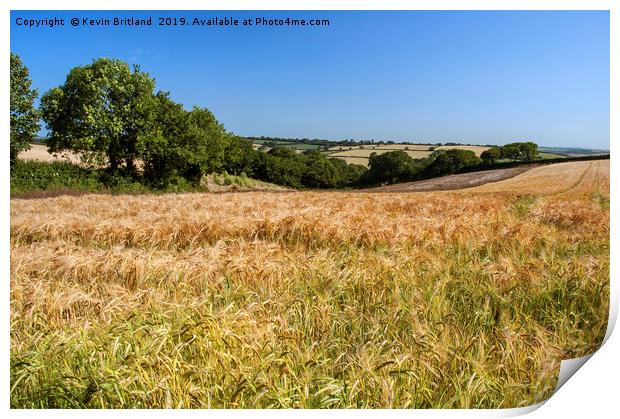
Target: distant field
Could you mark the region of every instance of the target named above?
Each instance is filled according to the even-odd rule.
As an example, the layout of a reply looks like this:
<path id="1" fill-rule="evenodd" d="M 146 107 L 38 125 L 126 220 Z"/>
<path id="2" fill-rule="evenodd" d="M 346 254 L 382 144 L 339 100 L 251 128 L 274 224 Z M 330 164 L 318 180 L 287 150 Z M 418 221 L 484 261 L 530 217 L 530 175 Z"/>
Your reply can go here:
<path id="1" fill-rule="evenodd" d="M 371 149 L 376 146 L 370 145 L 363 145 L 359 146 L 337 146 L 329 147 L 328 150 L 331 151 L 342 151 L 358 149 Z"/>
<path id="2" fill-rule="evenodd" d="M 373 149 L 376 150 L 387 150 L 391 151 L 396 150 L 402 150 L 406 149 L 413 150 L 427 150 L 435 146 L 430 145 L 412 144 L 385 144 L 381 145 L 373 145 L 351 146 L 335 146 L 328 149 L 330 151 L 335 151 L 358 150 L 362 149 L 369 150 Z"/>
<path id="3" fill-rule="evenodd" d="M 353 163 L 367 166 L 369 162 L 369 158 L 372 153 L 381 154 L 395 150 L 376 147 L 376 149 L 368 148 L 361 149 L 357 148 L 341 151 L 334 152 L 329 154 L 329 157 L 342 159 L 349 163 Z M 431 154 L 431 151 L 409 150 L 405 150 L 402 147 L 400 150 L 404 151 L 410 156 L 415 159 L 419 159 L 427 157 Z"/>
<path id="4" fill-rule="evenodd" d="M 381 154 L 396 150 L 378 149 L 362 149 L 364 150 L 356 149 L 350 150 L 337 152 L 330 154 L 330 157 L 364 157 L 368 158 L 372 153 Z M 412 157 L 417 159 L 426 157 L 432 153 L 429 151 L 405 150 L 400 151 L 404 151 Z"/>
<path id="5" fill-rule="evenodd" d="M 369 160 L 367 157 L 335 157 L 342 160 L 343 160 L 348 164 L 354 164 L 359 165 L 368 166 Z"/>
<path id="6" fill-rule="evenodd" d="M 61 155 L 53 155 L 49 153 L 46 145 L 37 144 L 33 144 L 29 150 L 24 151 L 19 154 L 19 158 L 25 160 L 34 160 L 46 162 L 61 161 L 68 161 L 75 164 L 79 164 L 80 160 L 79 156 L 73 153 L 66 152 Z"/>
<path id="7" fill-rule="evenodd" d="M 368 158 L 373 151 L 379 154 L 390 151 L 401 150 L 407 152 L 412 158 L 417 159 L 428 157 L 433 152 L 429 149 L 433 146 L 435 150 L 460 149 L 470 150 L 479 155 L 490 147 L 476 146 L 437 146 L 418 144 L 397 144 L 387 145 L 383 145 L 366 145 L 361 148 L 359 146 L 347 147 L 331 147 L 329 155 L 330 157 L 343 159 L 349 163 L 355 162 L 357 164 L 368 165 Z M 364 157 L 365 161 L 359 159 Z"/>
<path id="8" fill-rule="evenodd" d="M 458 145 L 460 146 L 440 146 L 436 147 L 436 150 L 460 149 L 473 151 L 478 157 L 484 151 L 489 149 L 491 147 L 477 146 L 462 146 Z"/>
<path id="9" fill-rule="evenodd" d="M 588 149 L 584 148 L 574 148 L 552 147 L 539 147 L 539 151 L 542 153 L 549 153 L 562 155 L 572 157 L 577 157 L 595 155 L 600 155 L 609 154 L 609 150 Z"/>
<path id="10" fill-rule="evenodd" d="M 275 141 L 271 140 L 265 140 L 259 139 L 255 139 L 253 140 L 249 140 L 252 141 L 254 143 L 258 144 L 271 143 Z M 289 142 L 279 142 L 282 144 L 289 144 Z"/>
<path id="11" fill-rule="evenodd" d="M 352 148 L 354 149 L 350 149 L 342 151 L 338 151 L 330 154 L 330 157 L 363 157 L 368 158 L 372 152 L 377 152 L 379 155 L 379 150 L 365 149 L 358 149 Z"/>
<path id="12" fill-rule="evenodd" d="M 309 150 L 320 149 L 321 147 L 317 145 L 312 144 L 294 143 L 287 143 L 289 144 L 276 145 L 279 147 L 290 148 L 298 150 Z"/>
<path id="13" fill-rule="evenodd" d="M 568 156 L 553 153 L 545 152 L 539 152 L 539 157 L 545 159 L 565 158 Z"/>
<path id="14" fill-rule="evenodd" d="M 428 151 L 431 147 L 435 147 L 431 145 L 413 144 L 394 144 L 392 145 L 382 145 L 376 146 L 377 149 L 394 150 L 421 150 Z"/>
<path id="15" fill-rule="evenodd" d="M 606 193 L 609 187 L 610 167 L 609 160 L 595 160 L 591 161 L 569 162 L 540 166 L 515 177 L 496 183 L 490 183 L 467 190 L 469 191 L 482 192 L 525 193 L 547 195 L 582 193 L 590 191 L 592 199 L 596 200 L 595 195 Z M 563 220 L 566 215 L 562 213 L 562 208 L 558 207 L 556 211 L 556 216 Z M 561 195 L 554 198 L 561 200 Z M 571 222 L 578 222 L 577 218 Z"/>

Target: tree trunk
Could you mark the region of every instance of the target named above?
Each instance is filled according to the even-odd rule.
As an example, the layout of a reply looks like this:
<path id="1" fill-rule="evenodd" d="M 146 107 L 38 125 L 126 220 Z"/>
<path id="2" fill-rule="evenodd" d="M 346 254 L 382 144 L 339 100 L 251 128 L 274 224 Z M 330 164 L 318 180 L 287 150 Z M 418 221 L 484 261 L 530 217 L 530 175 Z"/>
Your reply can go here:
<path id="1" fill-rule="evenodd" d="M 134 162 L 132 158 L 127 158 L 125 162 L 126 164 L 126 170 L 128 174 L 132 177 L 135 177 L 135 166 Z"/>

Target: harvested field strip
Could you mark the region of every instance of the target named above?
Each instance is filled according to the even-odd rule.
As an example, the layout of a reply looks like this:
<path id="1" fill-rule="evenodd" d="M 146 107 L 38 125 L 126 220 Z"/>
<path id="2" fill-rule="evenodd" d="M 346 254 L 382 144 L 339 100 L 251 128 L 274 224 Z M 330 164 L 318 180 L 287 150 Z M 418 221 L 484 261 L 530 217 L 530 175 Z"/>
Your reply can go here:
<path id="1" fill-rule="evenodd" d="M 381 149 L 353 149 L 351 150 L 341 151 L 330 154 L 330 157 L 363 157 L 368 158 L 372 153 L 381 154 L 397 150 Z M 416 159 L 428 157 L 431 153 L 430 151 L 414 150 L 410 150 L 398 149 L 399 151 L 403 151 L 413 158 Z"/>
<path id="2" fill-rule="evenodd" d="M 609 179 L 609 160 L 596 160 L 590 162 L 586 161 L 582 162 L 571 162 L 540 166 L 522 174 L 500 182 L 480 186 L 465 190 L 468 192 L 501 192 L 547 194 L 554 194 L 562 191 L 574 189 L 583 181 L 588 184 L 592 184 L 597 172 L 603 174 Z"/>
<path id="3" fill-rule="evenodd" d="M 516 176 L 532 169 L 531 167 L 523 166 L 513 168 L 490 170 L 452 175 L 412 182 L 406 182 L 371 188 L 363 190 L 365 192 L 421 192 L 445 190 L 455 190 L 473 187 L 503 180 Z"/>

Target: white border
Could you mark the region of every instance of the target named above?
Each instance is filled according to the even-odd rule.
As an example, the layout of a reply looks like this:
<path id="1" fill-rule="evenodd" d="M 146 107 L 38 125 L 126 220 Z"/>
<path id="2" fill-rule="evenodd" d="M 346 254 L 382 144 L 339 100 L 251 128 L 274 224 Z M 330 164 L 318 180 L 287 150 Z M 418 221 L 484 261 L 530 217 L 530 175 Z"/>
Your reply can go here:
<path id="1" fill-rule="evenodd" d="M 202 1 L 198 0 L 134 0 L 91 0 L 86 1 L 68 0 L 5 0 L 0 3 L 2 42 L 0 56 L 0 69 L 5 85 L 0 90 L 2 109 L 0 113 L 0 132 L 5 133 L 2 142 L 5 157 L 9 154 L 8 134 L 9 130 L 9 99 L 8 95 L 9 63 L 10 10 L 193 10 L 408 10 L 576 10 L 610 10 L 611 32 L 610 151 L 615 154 L 618 135 L 620 95 L 618 82 L 620 50 L 620 7 L 614 0 L 523 0 L 519 1 L 511 0 L 421 0 L 401 1 L 393 0 L 357 1 L 335 0 L 300 0 L 296 1 L 268 0 L 259 1 L 225 0 Z M 606 343 L 565 386 L 529 417 L 545 417 L 549 415 L 580 418 L 585 416 L 606 417 L 618 412 L 618 384 L 620 344 L 617 334 L 610 334 L 618 312 L 618 265 L 615 260 L 618 246 L 617 221 L 618 196 L 614 191 L 611 195 L 611 289 L 612 305 Z M 156 410 L 146 411 L 114 411 L 114 415 L 126 417 L 138 414 L 159 417 L 197 415 L 214 417 L 237 417 L 248 413 L 260 417 L 314 417 L 334 414 L 351 417 L 361 415 L 381 416 L 482 417 L 498 417 L 523 413 L 531 409 L 515 410 L 387 410 L 291 411 L 287 410 L 175 411 Z M 3 327 L 0 342 L 1 363 L 0 409 L 13 416 L 66 416 L 77 417 L 83 415 L 83 411 L 27 411 L 9 410 L 9 272 L 9 175 L 8 158 L 0 158 L 0 169 L 3 175 L 1 187 L 4 198 L 1 203 L 5 217 L 0 225 L 0 235 L 6 239 L 1 243 L 0 264 L 2 272 L 0 323 Z M 617 183 L 619 167 L 612 158 L 612 191 Z M 107 417 L 113 412 L 92 410 L 87 413 L 94 416 Z"/>

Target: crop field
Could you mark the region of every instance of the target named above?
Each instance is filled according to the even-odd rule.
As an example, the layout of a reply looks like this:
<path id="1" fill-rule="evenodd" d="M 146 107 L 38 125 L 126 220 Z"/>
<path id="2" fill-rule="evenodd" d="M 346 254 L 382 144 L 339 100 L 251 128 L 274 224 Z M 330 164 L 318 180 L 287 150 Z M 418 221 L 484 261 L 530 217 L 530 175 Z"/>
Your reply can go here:
<path id="1" fill-rule="evenodd" d="M 329 150 L 332 151 L 360 150 L 386 150 L 390 151 L 399 150 L 412 150 L 429 151 L 432 146 L 431 145 L 417 144 L 379 144 L 377 145 L 348 146 L 338 146 L 330 147 Z"/>
<path id="2" fill-rule="evenodd" d="M 358 149 L 354 148 L 349 150 L 333 152 L 329 154 L 329 158 L 337 158 L 345 160 L 349 164 L 358 164 L 368 166 L 369 162 L 369 158 L 372 153 L 382 154 L 387 152 L 397 150 L 395 149 L 382 149 L 378 147 L 375 149 L 370 148 Z M 398 149 L 406 152 L 410 156 L 415 159 L 419 159 L 427 157 L 433 152 L 429 151 Z"/>
<path id="3" fill-rule="evenodd" d="M 506 180 L 457 191 L 401 193 L 305 192 L 196 193 L 157 195 L 87 195 L 11 201 L 10 403 L 12 407 L 201 408 L 255 408 L 314 407 L 422 408 L 519 407 L 549 398 L 557 382 L 560 360 L 592 353 L 602 341 L 607 326 L 609 292 L 609 164 L 608 160 L 557 164 L 539 167 Z"/>
<path id="4" fill-rule="evenodd" d="M 420 144 L 389 144 L 385 145 L 380 145 L 376 146 L 377 149 L 394 151 L 395 150 L 411 150 L 430 151 L 430 148 L 435 146 L 430 145 Z"/>
<path id="5" fill-rule="evenodd" d="M 348 164 L 353 164 L 365 166 L 368 166 L 369 162 L 369 161 L 368 157 L 358 157 L 344 156 L 340 156 L 336 158 L 338 158 L 345 161 Z"/>
<path id="6" fill-rule="evenodd" d="M 330 157 L 361 157 L 368 158 L 372 153 L 381 154 L 394 150 L 378 149 L 351 149 L 353 150 L 341 151 L 330 154 Z M 431 153 L 430 151 L 408 150 L 403 150 L 413 158 L 421 158 L 428 157 Z"/>
<path id="7" fill-rule="evenodd" d="M 361 191 L 372 192 L 416 192 L 446 190 L 456 190 L 470 188 L 488 183 L 497 182 L 511 178 L 532 169 L 532 167 L 522 166 L 518 167 L 490 170 L 476 172 L 456 174 L 423 180 L 397 183 L 374 187 Z"/>
<path id="8" fill-rule="evenodd" d="M 552 159 L 563 158 L 567 158 L 567 156 L 559 154 L 544 152 L 539 152 L 538 155 L 540 158 L 545 159 Z"/>
<path id="9" fill-rule="evenodd" d="M 552 147 L 539 147 L 540 154 L 545 153 L 556 154 L 569 157 L 576 157 L 594 155 L 604 155 L 609 154 L 609 150 L 590 149 L 578 148 Z"/>
<path id="10" fill-rule="evenodd" d="M 344 151 L 348 150 L 367 149 L 371 149 L 375 146 L 369 145 L 361 145 L 361 149 L 360 146 L 333 146 L 328 148 L 329 151 Z"/>
<path id="11" fill-rule="evenodd" d="M 70 162 L 75 164 L 79 164 L 80 160 L 79 156 L 75 154 L 70 152 L 66 152 L 61 154 L 54 155 L 49 153 L 46 145 L 38 144 L 32 144 L 30 150 L 22 151 L 19 155 L 19 157 L 24 160 L 34 160 L 38 161 L 47 162 L 63 161 Z"/>
<path id="12" fill-rule="evenodd" d="M 371 153 L 383 154 L 390 151 L 401 150 L 405 152 L 415 159 L 420 159 L 428 157 L 433 152 L 429 149 L 434 146 L 422 144 L 385 144 L 381 145 L 367 145 L 350 147 L 342 146 L 331 147 L 328 153 L 329 157 L 342 159 L 349 164 L 356 164 L 368 166 L 368 159 Z M 474 151 L 478 156 L 489 147 L 477 146 L 438 146 L 433 149 L 439 150 L 456 149 L 461 149 Z"/>
<path id="13" fill-rule="evenodd" d="M 279 147 L 290 148 L 300 151 L 309 150 L 316 150 L 321 148 L 322 147 L 313 144 L 293 143 L 284 143 L 282 144 L 278 144 Z"/>

